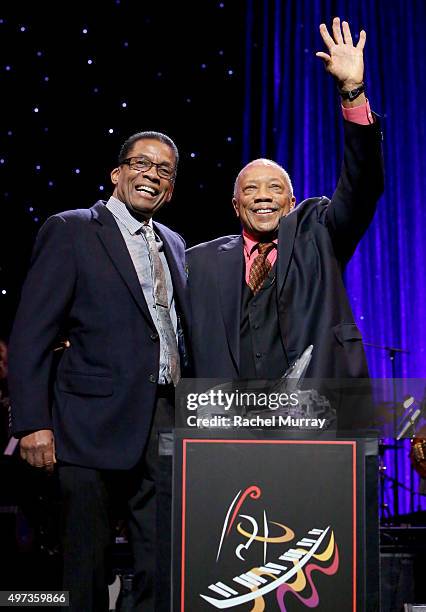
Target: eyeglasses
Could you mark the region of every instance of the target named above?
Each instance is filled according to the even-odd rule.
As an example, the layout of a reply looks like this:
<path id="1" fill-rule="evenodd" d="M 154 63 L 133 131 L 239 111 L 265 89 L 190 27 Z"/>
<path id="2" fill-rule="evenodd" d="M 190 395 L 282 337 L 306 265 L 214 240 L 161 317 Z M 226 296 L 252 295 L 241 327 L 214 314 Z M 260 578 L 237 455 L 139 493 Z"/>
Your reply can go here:
<path id="1" fill-rule="evenodd" d="M 119 165 L 127 165 L 133 170 L 140 172 L 147 172 L 155 165 L 157 172 L 160 177 L 166 179 L 171 180 L 175 179 L 176 169 L 163 164 L 158 164 L 145 157 L 133 157 L 122 160 Z"/>

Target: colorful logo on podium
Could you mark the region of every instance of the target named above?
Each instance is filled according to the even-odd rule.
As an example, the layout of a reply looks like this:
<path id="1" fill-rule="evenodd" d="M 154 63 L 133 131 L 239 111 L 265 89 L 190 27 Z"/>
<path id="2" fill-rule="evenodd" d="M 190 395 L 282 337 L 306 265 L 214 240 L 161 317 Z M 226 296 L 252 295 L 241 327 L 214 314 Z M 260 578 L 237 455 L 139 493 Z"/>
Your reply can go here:
<path id="1" fill-rule="evenodd" d="M 247 554 L 255 549 L 259 564 L 251 564 L 230 580 L 218 580 L 207 587 L 205 593 L 200 593 L 200 597 L 214 608 L 221 609 L 230 609 L 243 604 L 251 604 L 250 612 L 261 612 L 268 609 L 278 609 L 282 612 L 287 612 L 288 601 L 293 597 L 310 609 L 320 604 L 320 594 L 315 584 L 315 572 L 330 576 L 337 573 L 339 566 L 339 553 L 332 526 L 309 526 L 300 539 L 291 528 L 281 522 L 269 519 L 266 509 L 261 510 L 261 521 L 243 511 L 247 499 L 260 500 L 262 493 L 258 486 L 253 485 L 237 492 L 226 512 L 219 541 L 216 560 L 219 564 L 222 555 L 230 553 L 238 560 L 234 563 L 246 563 Z M 269 592 L 274 594 L 273 602 L 270 596 L 265 600 Z"/>

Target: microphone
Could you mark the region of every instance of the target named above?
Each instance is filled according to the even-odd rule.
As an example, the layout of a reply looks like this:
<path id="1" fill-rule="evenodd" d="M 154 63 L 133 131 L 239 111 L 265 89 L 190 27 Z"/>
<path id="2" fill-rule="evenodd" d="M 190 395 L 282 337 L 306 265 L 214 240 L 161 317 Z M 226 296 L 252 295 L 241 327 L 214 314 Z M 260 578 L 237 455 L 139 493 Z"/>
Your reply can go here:
<path id="1" fill-rule="evenodd" d="M 409 411 L 408 417 L 407 420 L 400 431 L 396 437 L 396 440 L 400 440 L 405 434 L 415 423 L 422 411 L 420 406 L 420 408 L 412 409 L 411 414 Z M 403 405 L 407 410 L 412 406 L 415 401 L 414 397 L 411 396 L 404 400 Z M 404 415 L 406 419 L 407 415 Z"/>

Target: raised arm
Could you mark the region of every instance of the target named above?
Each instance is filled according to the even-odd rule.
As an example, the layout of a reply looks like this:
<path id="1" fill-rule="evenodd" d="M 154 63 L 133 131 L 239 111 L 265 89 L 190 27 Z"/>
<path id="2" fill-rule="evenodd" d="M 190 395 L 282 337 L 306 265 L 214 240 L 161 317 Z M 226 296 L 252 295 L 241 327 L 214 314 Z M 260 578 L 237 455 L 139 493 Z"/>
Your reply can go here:
<path id="1" fill-rule="evenodd" d="M 381 134 L 378 122 L 375 118 L 372 125 L 361 125 L 353 121 L 344 121 L 344 152 L 342 168 L 338 183 L 330 203 L 325 210 L 321 209 L 321 222 L 327 226 L 331 237 L 336 255 L 343 265 L 349 261 L 358 243 L 368 227 L 374 215 L 377 201 L 383 190 L 383 163 L 381 147 Z M 345 20 L 341 23 L 339 18 L 334 18 L 331 35 L 324 23 L 320 25 L 320 32 L 328 51 L 315 54 L 324 61 L 326 70 L 336 79 L 340 92 L 353 91 L 363 85 L 364 73 L 364 63 L 363 54 L 366 38 L 365 30 L 360 31 L 358 44 L 354 45 L 349 25 Z M 347 107 L 367 106 L 364 92 L 352 101 L 343 99 L 342 104 Z"/>

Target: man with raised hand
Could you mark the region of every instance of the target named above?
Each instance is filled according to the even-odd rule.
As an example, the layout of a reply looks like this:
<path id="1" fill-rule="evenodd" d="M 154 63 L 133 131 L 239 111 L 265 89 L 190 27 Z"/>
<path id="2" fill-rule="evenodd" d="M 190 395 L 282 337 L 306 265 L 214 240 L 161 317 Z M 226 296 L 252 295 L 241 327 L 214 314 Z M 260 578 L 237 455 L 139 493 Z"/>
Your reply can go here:
<path id="1" fill-rule="evenodd" d="M 310 344 L 314 347 L 306 378 L 337 378 L 368 377 L 368 371 L 360 332 L 355 324 L 343 281 L 343 271 L 373 217 L 377 201 L 383 190 L 381 135 L 376 117 L 371 112 L 365 93 L 363 51 L 367 35 L 361 30 L 358 43 L 354 45 L 348 23 L 334 18 L 331 33 L 323 23 L 319 29 L 328 51 L 316 54 L 323 60 L 327 71 L 337 81 L 344 120 L 344 155 L 340 177 L 333 196 L 309 198 L 297 205 L 289 175 L 278 163 L 267 159 L 256 159 L 245 166 L 237 176 L 232 203 L 243 229 L 241 235 L 225 236 L 189 249 L 187 259 L 192 317 L 192 337 L 195 374 L 199 377 L 276 379 L 280 377 Z"/>

